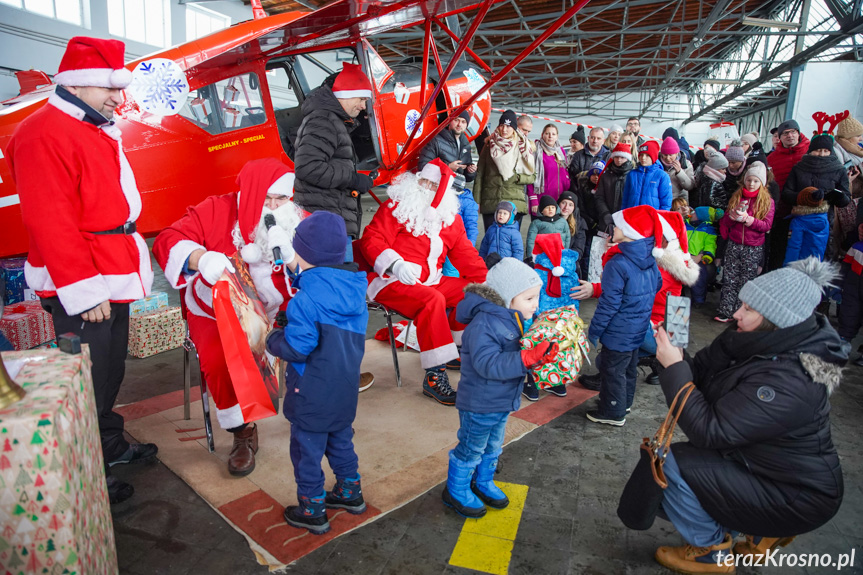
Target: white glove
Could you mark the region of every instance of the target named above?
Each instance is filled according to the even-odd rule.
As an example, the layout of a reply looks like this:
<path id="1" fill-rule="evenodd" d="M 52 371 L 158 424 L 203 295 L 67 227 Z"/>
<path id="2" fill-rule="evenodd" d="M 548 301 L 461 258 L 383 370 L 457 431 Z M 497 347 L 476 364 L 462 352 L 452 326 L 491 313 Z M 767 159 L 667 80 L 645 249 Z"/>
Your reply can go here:
<path id="1" fill-rule="evenodd" d="M 409 264 L 404 260 L 398 260 L 392 267 L 393 275 L 395 275 L 400 282 L 406 285 L 415 285 L 417 282 L 417 277 Z"/>
<path id="2" fill-rule="evenodd" d="M 198 262 L 198 270 L 203 278 L 208 284 L 213 285 L 221 278 L 223 272 L 228 271 L 232 273 L 236 271 L 229 258 L 221 252 L 208 251 L 201 256 Z"/>
<path id="3" fill-rule="evenodd" d="M 271 253 L 277 247 L 281 250 L 282 258 L 285 264 L 292 262 L 295 256 L 295 252 L 292 247 L 292 243 L 288 234 L 282 227 L 277 225 L 270 228 L 267 232 L 268 248 Z"/>

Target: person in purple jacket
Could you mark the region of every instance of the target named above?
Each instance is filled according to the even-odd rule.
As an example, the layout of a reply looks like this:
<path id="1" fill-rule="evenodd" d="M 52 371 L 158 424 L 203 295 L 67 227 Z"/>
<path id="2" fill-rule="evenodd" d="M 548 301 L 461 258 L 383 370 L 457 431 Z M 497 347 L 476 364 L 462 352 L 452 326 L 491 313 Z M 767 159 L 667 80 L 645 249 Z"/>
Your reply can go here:
<path id="1" fill-rule="evenodd" d="M 567 160 L 565 151 L 558 141 L 558 129 L 554 124 L 549 124 L 544 127 L 541 138 L 537 143 L 537 147 L 535 155 L 536 179 L 534 183 L 527 186 L 528 201 L 531 217 L 537 217 L 539 203 L 542 196 L 547 195 L 552 197 L 556 204 L 561 193 L 570 189 L 570 177 L 567 170 Z"/>

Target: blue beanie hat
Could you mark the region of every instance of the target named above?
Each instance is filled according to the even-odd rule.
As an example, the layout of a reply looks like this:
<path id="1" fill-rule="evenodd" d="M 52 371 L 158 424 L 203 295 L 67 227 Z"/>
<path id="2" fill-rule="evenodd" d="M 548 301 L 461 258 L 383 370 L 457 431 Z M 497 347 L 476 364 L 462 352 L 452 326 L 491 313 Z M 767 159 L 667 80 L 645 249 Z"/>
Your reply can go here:
<path id="1" fill-rule="evenodd" d="M 338 215 L 325 211 L 317 211 L 301 221 L 296 229 L 292 245 L 297 254 L 310 264 L 315 266 L 336 265 L 344 263 L 346 253 L 346 229 L 344 219 Z"/>

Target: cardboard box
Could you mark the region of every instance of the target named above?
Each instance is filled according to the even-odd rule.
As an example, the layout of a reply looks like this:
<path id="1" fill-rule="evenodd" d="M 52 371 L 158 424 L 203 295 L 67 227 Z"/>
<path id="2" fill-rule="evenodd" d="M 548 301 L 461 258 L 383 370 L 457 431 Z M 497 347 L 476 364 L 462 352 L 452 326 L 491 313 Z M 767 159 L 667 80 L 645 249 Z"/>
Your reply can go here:
<path id="1" fill-rule="evenodd" d="M 138 316 L 130 317 L 129 348 L 130 355 L 139 358 L 145 358 L 162 352 L 181 347 L 185 338 L 185 325 L 179 307 L 173 307 Z"/>
<path id="2" fill-rule="evenodd" d="M 26 301 L 6 306 L 3 316 L 0 320 L 0 330 L 13 345 L 16 350 L 25 350 L 30 349 L 55 339 L 54 327 L 51 315 L 43 310 L 39 301 Z"/>

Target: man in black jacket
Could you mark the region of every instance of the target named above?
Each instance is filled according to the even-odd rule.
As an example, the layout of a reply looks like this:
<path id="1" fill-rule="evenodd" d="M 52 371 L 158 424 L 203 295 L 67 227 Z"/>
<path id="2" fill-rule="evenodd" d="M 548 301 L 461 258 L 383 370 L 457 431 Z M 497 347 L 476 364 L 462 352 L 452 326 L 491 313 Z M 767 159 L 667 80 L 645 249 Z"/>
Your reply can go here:
<path id="1" fill-rule="evenodd" d="M 295 202 L 310 212 L 324 210 L 338 214 L 345 219 L 347 235 L 346 261 L 352 261 L 351 241 L 359 236 L 362 214 L 359 196 L 354 196 L 352 192 L 366 193 L 374 186 L 373 178 L 356 171 L 356 156 L 350 134 L 357 126 L 357 117 L 366 107 L 366 102 L 372 95 L 370 82 L 359 65 L 344 64 L 343 69 L 335 78 L 332 87 L 325 83 L 311 92 L 302 105 L 304 118 L 297 135 L 294 159 L 296 176 L 295 189 Z"/>
<path id="2" fill-rule="evenodd" d="M 596 127 L 590 130 L 585 147 L 574 154 L 568 168 L 571 184 L 570 190 L 577 193 L 578 189 L 577 179 L 579 174 L 588 170 L 595 162 L 600 161 L 605 162 L 609 153 L 608 149 L 603 143 L 605 139 L 605 135 L 602 128 Z"/>
<path id="3" fill-rule="evenodd" d="M 460 115 L 453 119 L 448 127 L 441 132 L 421 150 L 418 165 L 418 170 L 422 170 L 428 162 L 436 158 L 446 163 L 451 170 L 464 176 L 467 182 L 472 182 L 476 176 L 476 165 L 472 160 L 470 144 L 465 133 L 470 117 L 468 111 L 463 111 Z"/>

